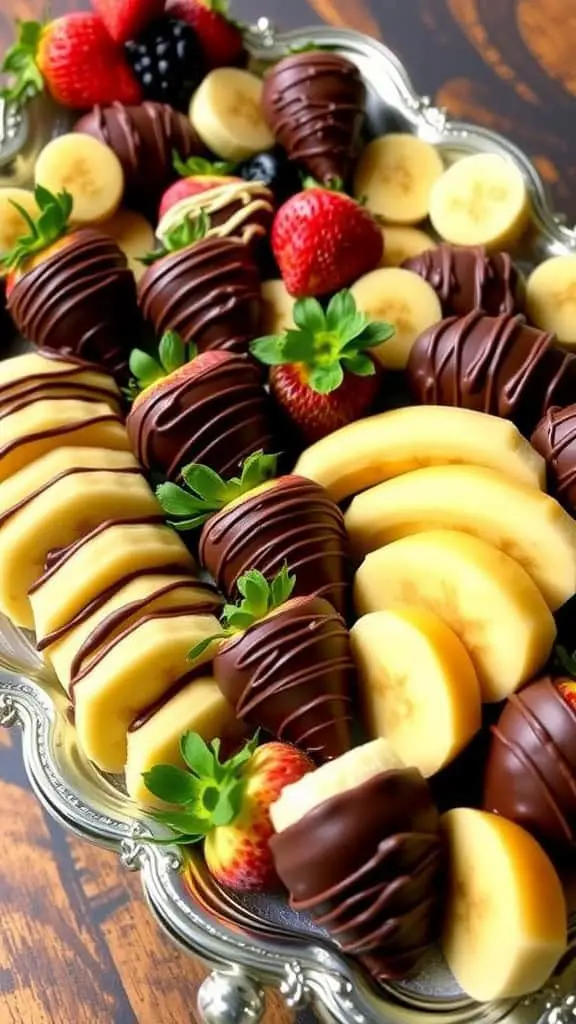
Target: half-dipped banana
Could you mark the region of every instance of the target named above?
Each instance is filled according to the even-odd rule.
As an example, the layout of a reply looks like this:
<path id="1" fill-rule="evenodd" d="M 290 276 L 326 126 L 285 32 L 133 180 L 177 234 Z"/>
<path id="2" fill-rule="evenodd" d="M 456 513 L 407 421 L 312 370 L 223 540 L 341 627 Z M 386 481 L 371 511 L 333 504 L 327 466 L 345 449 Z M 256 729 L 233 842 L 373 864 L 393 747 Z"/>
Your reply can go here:
<path id="1" fill-rule="evenodd" d="M 60 357 L 57 353 L 43 352 L 29 352 L 0 362 L 0 414 L 5 413 L 12 406 L 18 405 L 25 399 L 31 401 L 61 397 L 80 399 L 94 399 L 108 403 L 114 412 L 120 411 L 121 393 L 112 376 L 101 371 L 97 366 L 69 357 Z"/>

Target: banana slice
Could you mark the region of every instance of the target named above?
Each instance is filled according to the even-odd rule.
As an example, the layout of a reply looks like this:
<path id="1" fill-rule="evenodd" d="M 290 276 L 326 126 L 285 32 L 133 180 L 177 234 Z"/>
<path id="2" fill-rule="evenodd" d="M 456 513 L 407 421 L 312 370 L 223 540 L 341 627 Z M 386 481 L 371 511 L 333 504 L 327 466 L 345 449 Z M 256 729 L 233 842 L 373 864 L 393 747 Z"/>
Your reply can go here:
<path id="1" fill-rule="evenodd" d="M 93 137 L 77 133 L 69 133 L 52 139 L 39 154 L 35 167 L 35 181 L 55 194 L 67 189 L 73 199 L 73 207 L 70 222 L 77 225 L 96 223 L 110 218 L 116 211 L 121 201 L 124 189 L 124 175 L 120 161 L 112 149 Z"/>
<path id="2" fill-rule="evenodd" d="M 405 369 L 411 349 L 418 336 L 425 330 L 442 319 L 442 310 L 439 298 L 432 286 L 412 271 L 400 268 L 379 268 L 360 278 L 351 288 L 358 309 L 366 314 L 370 319 L 392 323 L 396 332 L 390 339 L 371 351 L 382 366 L 389 369 Z"/>
<path id="3" fill-rule="evenodd" d="M 260 78 L 248 71 L 235 68 L 226 67 L 213 70 L 204 79 L 192 98 L 190 108 L 190 121 L 205 145 L 221 158 L 232 161 L 241 161 L 261 151 L 269 149 L 274 145 L 274 137 L 267 125 L 262 110 L 262 98 L 263 84 Z"/>
<path id="4" fill-rule="evenodd" d="M 482 154 L 464 157 L 448 168 L 431 189 L 429 214 L 434 228 L 446 241 L 459 245 L 483 245 L 492 250 L 505 249 L 516 242 L 528 224 L 530 217 L 530 201 L 523 174 L 513 162 L 497 154 Z"/>
<path id="5" fill-rule="evenodd" d="M 294 299 L 287 290 L 283 281 L 279 279 L 264 281 L 262 287 L 262 308 L 261 331 L 263 335 L 280 334 L 294 327 L 293 315 Z"/>
<path id="6" fill-rule="evenodd" d="M 385 267 L 398 267 L 406 260 L 419 255 L 423 252 L 437 247 L 436 242 L 422 230 L 411 227 L 386 225 L 383 229 L 384 249 L 381 265 Z"/>
<path id="7" fill-rule="evenodd" d="M 474 999 L 483 1002 L 522 996 L 540 989 L 548 980 L 567 948 L 567 910 L 561 883 L 551 862 L 534 839 L 517 825 L 493 814 L 469 808 L 459 808 L 446 813 L 441 820 L 443 832 L 448 845 L 449 872 L 444 925 L 441 945 L 448 965 L 462 989 Z"/>
<path id="8" fill-rule="evenodd" d="M 138 282 L 147 267 L 141 262 L 141 258 L 152 251 L 155 247 L 155 236 L 153 227 L 141 214 L 125 209 L 120 209 L 111 218 L 99 224 L 99 229 L 111 237 L 125 254 L 130 268 Z"/>
<path id="9" fill-rule="evenodd" d="M 390 770 L 398 770 L 405 767 L 385 739 L 379 738 L 349 751 L 304 776 L 296 782 L 288 785 L 283 788 L 277 801 L 270 806 L 270 816 L 275 830 L 278 834 L 294 824 L 310 811 L 332 797 L 357 787 L 374 777 Z"/>
<path id="10" fill-rule="evenodd" d="M 554 619 L 541 594 L 524 569 L 511 558 L 483 540 L 450 530 L 437 530 L 405 537 L 368 555 L 356 575 L 354 591 L 356 610 L 359 615 L 407 604 L 431 610 L 454 631 L 467 649 L 478 675 L 483 702 L 497 702 L 508 696 L 535 675 L 548 660 L 556 635 Z"/>
<path id="11" fill-rule="evenodd" d="M 28 234 L 30 229 L 23 217 L 12 204 L 16 203 L 20 206 L 33 218 L 38 215 L 38 209 L 33 192 L 24 189 L 7 187 L 0 189 L 0 258 L 10 251 L 21 236 Z"/>
<path id="12" fill-rule="evenodd" d="M 370 211 L 380 216 L 386 221 L 399 224 L 414 224 L 424 219 L 428 214 L 431 188 L 445 170 L 437 148 L 410 133 L 391 133 L 375 139 L 366 146 L 358 164 L 354 182 L 354 194 L 357 199 L 364 201 Z"/>
<path id="13" fill-rule="evenodd" d="M 569 348 L 576 348 L 576 254 L 551 257 L 537 266 L 528 278 L 526 285 L 526 308 L 529 319 L 539 328 L 556 334 L 559 342 Z"/>
<path id="14" fill-rule="evenodd" d="M 358 671 L 361 701 L 369 735 L 384 737 L 404 764 L 417 767 L 426 778 L 433 775 L 450 762 L 471 740 L 481 726 L 481 704 L 479 683 L 471 659 L 459 638 L 442 620 L 426 609 L 405 607 L 369 614 L 359 619 L 351 630 L 352 649 Z"/>

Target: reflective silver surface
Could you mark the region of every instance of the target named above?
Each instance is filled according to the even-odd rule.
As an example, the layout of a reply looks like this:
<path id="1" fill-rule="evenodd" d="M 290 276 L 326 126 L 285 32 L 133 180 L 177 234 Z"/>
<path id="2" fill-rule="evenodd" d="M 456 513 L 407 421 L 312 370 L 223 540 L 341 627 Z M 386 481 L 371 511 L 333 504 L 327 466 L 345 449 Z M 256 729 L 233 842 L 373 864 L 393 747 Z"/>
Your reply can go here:
<path id="1" fill-rule="evenodd" d="M 576 929 L 569 954 L 546 990 L 527 1000 L 479 1006 L 461 994 L 437 952 L 433 952 L 412 980 L 376 991 L 361 970 L 341 956 L 336 945 L 307 920 L 292 913 L 283 899 L 258 896 L 240 898 L 220 888 L 210 877 L 198 851 L 183 855 L 177 848 L 152 845 L 146 839 L 158 834 L 158 825 L 140 814 L 116 780 L 103 777 L 81 754 L 67 710 L 67 700 L 27 638 L 0 617 L 0 725 L 21 728 L 25 765 L 32 787 L 50 814 L 75 834 L 117 851 L 126 869 L 139 872 L 149 905 L 167 934 L 183 948 L 198 955 L 214 969 L 199 993 L 198 1012 L 204 1024 L 247 1024 L 261 1020 L 264 1008 L 263 987 L 277 987 L 291 1008 L 314 1004 L 321 1020 L 349 1024 L 455 1024 L 475 1021 L 487 1024 L 576 1024 Z M 446 113 L 416 94 L 400 61 L 382 45 L 362 35 L 338 29 L 315 27 L 277 36 L 265 18 L 248 36 L 255 61 L 265 62 L 280 57 L 287 48 L 311 40 L 336 48 L 356 62 L 368 83 L 370 121 L 376 133 L 393 127 L 411 131 L 441 147 L 447 161 L 477 151 L 499 152 L 516 162 L 523 172 L 533 201 L 534 225 L 527 260 L 576 250 L 576 232 L 554 214 L 544 183 L 526 156 L 508 141 L 484 129 L 448 119 Z M 11 123 L 0 109 L 0 184 L 30 185 L 32 161 L 43 139 L 65 129 L 49 106 L 28 109 L 21 124 Z"/>

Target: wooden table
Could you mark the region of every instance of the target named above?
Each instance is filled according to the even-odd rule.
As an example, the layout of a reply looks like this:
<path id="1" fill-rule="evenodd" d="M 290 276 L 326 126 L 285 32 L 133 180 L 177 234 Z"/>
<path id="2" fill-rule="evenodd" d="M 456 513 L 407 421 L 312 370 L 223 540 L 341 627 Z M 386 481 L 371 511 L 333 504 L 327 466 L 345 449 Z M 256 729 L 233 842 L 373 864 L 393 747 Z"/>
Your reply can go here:
<path id="1" fill-rule="evenodd" d="M 195 994 L 204 969 L 171 947 L 160 934 L 142 899 L 138 879 L 122 870 L 116 857 L 64 834 L 41 810 L 26 783 L 19 751 L 19 735 L 0 731 L 0 814 L 3 827 L 0 836 L 0 1024 L 184 1024 L 194 1020 Z M 303 25 L 322 21 L 374 34 L 398 52 L 407 65 L 418 89 L 449 108 L 454 116 L 479 122 L 511 136 L 530 154 L 553 189 L 558 207 L 576 221 L 576 134 L 574 130 L 575 94 L 576 0 L 308 0 L 237 0 L 233 13 L 246 21 L 264 13 L 280 24 Z M 11 18 L 37 16 L 44 5 L 20 0 L 0 0 L 0 39 L 9 40 Z M 291 1016 L 272 998 L 267 1015 L 268 1024 L 287 1024 Z M 59 0 L 51 5 L 54 12 L 76 5 Z"/>

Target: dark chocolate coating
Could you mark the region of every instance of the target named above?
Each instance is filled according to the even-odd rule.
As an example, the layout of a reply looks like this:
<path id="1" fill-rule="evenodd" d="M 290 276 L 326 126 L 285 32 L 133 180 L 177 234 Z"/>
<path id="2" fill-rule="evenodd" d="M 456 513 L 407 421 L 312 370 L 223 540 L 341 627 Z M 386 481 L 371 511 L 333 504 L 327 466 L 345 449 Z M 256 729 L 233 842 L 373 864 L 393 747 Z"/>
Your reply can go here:
<path id="1" fill-rule="evenodd" d="M 228 352 L 212 352 L 199 357 L 195 365 L 197 371 L 194 376 L 178 374 L 145 392 L 136 400 L 127 418 L 126 425 L 132 448 L 137 458 L 147 469 L 156 471 L 168 479 L 177 480 L 183 466 L 195 462 L 208 465 L 223 476 L 235 475 L 245 457 L 261 449 L 269 453 L 279 449 L 274 434 L 271 400 L 262 385 L 259 370 L 247 357 Z"/>
<path id="2" fill-rule="evenodd" d="M 385 772 L 322 803 L 269 841 L 277 873 L 290 893 L 290 903 L 296 910 L 309 912 L 318 924 L 326 928 L 349 955 L 358 956 L 377 981 L 401 977 L 410 971 L 438 935 L 438 921 L 443 885 L 444 850 L 439 830 L 439 817 L 426 782 L 415 768 Z"/>
<path id="3" fill-rule="evenodd" d="M 338 756 L 351 747 L 352 698 L 355 680 L 355 670 L 351 652 L 349 635 L 343 620 L 328 602 L 318 596 L 292 599 L 277 612 L 258 622 L 244 632 L 225 642 L 215 657 L 213 666 L 214 676 L 223 694 L 235 709 L 236 715 L 250 726 L 263 728 L 283 742 L 294 743 L 319 763 Z"/>
<path id="4" fill-rule="evenodd" d="M 337 53 L 323 51 L 310 51 L 286 57 L 269 70 L 264 77 L 263 102 L 264 115 L 277 141 L 286 151 L 291 159 L 300 162 L 318 182 L 327 184 L 336 177 L 348 182 L 352 172 L 358 151 L 365 114 L 366 90 L 357 66 Z"/>
<path id="5" fill-rule="evenodd" d="M 155 217 L 159 200 L 166 187 L 178 177 L 173 165 L 173 151 L 177 152 L 182 159 L 205 153 L 205 148 L 187 117 L 165 104 L 149 102 L 136 106 L 125 106 L 119 102 L 106 107 L 96 106 L 76 123 L 75 130 L 92 136 L 109 146 L 117 155 L 123 168 L 125 179 L 125 201 L 132 207 Z"/>
<path id="6" fill-rule="evenodd" d="M 576 403 L 563 408 L 555 407 L 549 408 L 532 435 L 531 442 L 534 447 L 546 460 L 547 470 L 548 488 L 572 514 L 576 516 Z"/>
<path id="7" fill-rule="evenodd" d="M 185 343 L 194 342 L 201 351 L 209 349 L 227 349 L 243 353 L 247 352 L 249 342 L 257 336 L 261 311 L 261 291 L 258 271 L 248 249 L 242 242 L 229 238 L 210 237 L 190 247 L 170 254 L 158 260 L 147 269 L 139 284 L 139 300 L 144 317 L 153 325 L 158 337 L 169 330 L 177 331 Z"/>
<path id="8" fill-rule="evenodd" d="M 402 267 L 418 274 L 433 287 L 442 303 L 444 316 L 463 316 L 476 309 L 481 309 L 491 317 L 518 312 L 523 304 L 523 280 L 507 252 L 488 255 L 483 247 L 459 247 L 445 243 L 403 261 Z"/>
<path id="9" fill-rule="evenodd" d="M 347 537 L 342 513 L 323 487 L 302 477 L 285 476 L 252 495 L 248 495 L 231 507 L 226 507 L 207 521 L 202 530 L 199 547 L 199 559 L 229 599 L 237 600 L 236 580 L 248 570 L 254 568 L 260 570 L 266 578 L 272 578 L 286 561 L 289 570 L 297 576 L 294 596 L 317 595 L 326 598 L 342 615 L 346 615 L 350 576 Z"/>
<path id="10" fill-rule="evenodd" d="M 544 678 L 526 687 L 509 698 L 498 722 L 492 729 L 492 740 L 485 773 L 484 808 L 517 822 L 553 852 L 573 855 L 576 844 L 576 713 L 550 678 Z"/>
<path id="11" fill-rule="evenodd" d="M 425 404 L 456 406 L 481 411 L 510 419 L 524 432 L 530 433 L 540 418 L 552 405 L 568 405 L 576 392 L 576 357 L 553 346 L 554 336 L 527 325 L 522 316 L 489 317 L 477 310 L 460 319 L 449 318 L 424 331 L 417 340 L 411 351 L 407 368 L 409 386 L 414 399 Z"/>
<path id="12" fill-rule="evenodd" d="M 142 323 L 137 303 L 134 276 L 128 268 L 125 255 L 111 238 L 95 229 L 85 228 L 71 233 L 64 246 L 58 248 L 37 266 L 22 275 L 13 288 L 8 301 L 8 309 L 20 333 L 39 348 L 52 349 L 64 356 L 80 357 L 105 369 L 122 381 L 127 375 L 129 352 L 138 344 Z"/>

